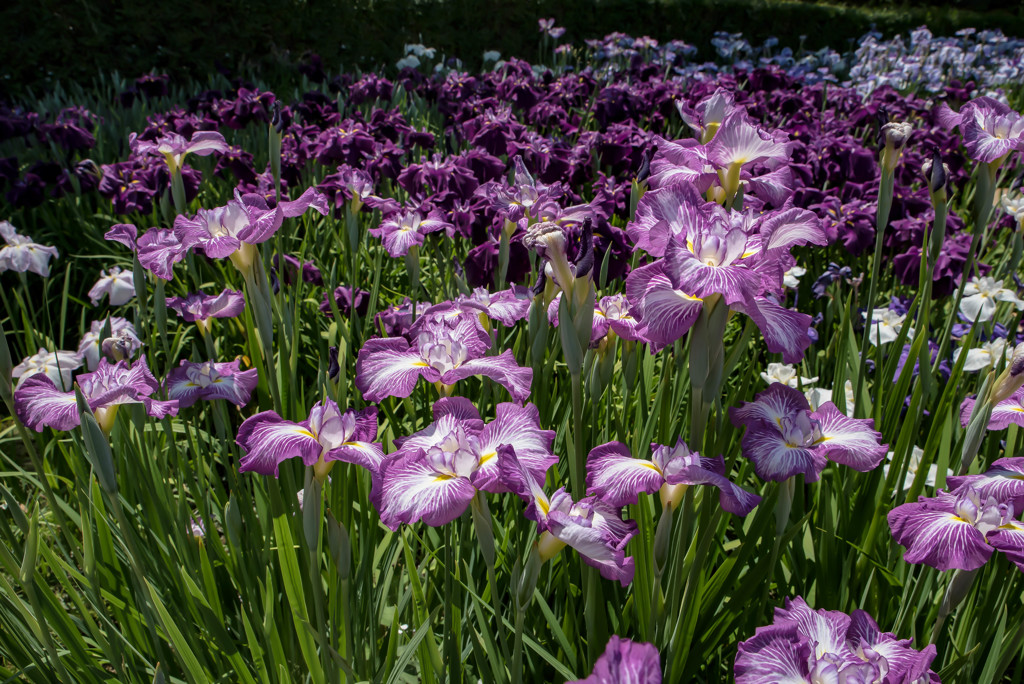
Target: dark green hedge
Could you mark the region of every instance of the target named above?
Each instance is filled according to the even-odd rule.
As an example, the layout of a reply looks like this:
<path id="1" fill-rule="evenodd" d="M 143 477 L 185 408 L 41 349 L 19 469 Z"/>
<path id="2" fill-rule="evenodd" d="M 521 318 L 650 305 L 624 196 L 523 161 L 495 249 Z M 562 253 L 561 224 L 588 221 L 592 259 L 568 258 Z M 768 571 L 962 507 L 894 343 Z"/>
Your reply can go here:
<path id="1" fill-rule="evenodd" d="M 293 64 L 306 51 L 319 52 L 328 68 L 372 67 L 399 58 L 404 42 L 421 42 L 475 65 L 485 49 L 498 49 L 505 55 L 536 57 L 539 39 L 535 19 L 552 15 L 569 30 L 567 38 L 578 41 L 616 31 L 662 39 L 679 38 L 699 46 L 708 55 L 710 34 L 716 30 L 741 31 L 753 41 L 774 35 L 794 47 L 804 35 L 808 47 L 830 46 L 842 50 L 874 24 L 887 35 L 926 23 L 937 34 L 948 34 L 963 26 L 998 27 L 1012 35 L 1024 35 L 1024 11 L 1019 1 L 1006 6 L 1005 0 L 958 0 L 950 7 L 899 5 L 883 0 L 862 0 L 865 6 L 843 6 L 788 0 L 503 0 L 499 2 L 467 0 L 213 0 L 198 2 L 155 2 L 151 0 L 12 0 L 0 8 L 0 75 L 5 90 L 18 92 L 26 86 L 43 87 L 54 78 L 84 80 L 115 69 L 130 77 L 154 70 L 199 76 L 220 65 L 231 70 Z M 983 7 L 986 12 L 961 9 Z"/>

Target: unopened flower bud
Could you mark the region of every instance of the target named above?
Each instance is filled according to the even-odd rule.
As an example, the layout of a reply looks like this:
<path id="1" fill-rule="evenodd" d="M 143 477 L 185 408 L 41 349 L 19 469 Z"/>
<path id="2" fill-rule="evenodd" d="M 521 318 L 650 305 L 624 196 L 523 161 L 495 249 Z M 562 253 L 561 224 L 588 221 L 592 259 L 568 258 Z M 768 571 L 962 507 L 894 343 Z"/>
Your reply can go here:
<path id="1" fill-rule="evenodd" d="M 280 103 L 276 100 L 272 106 L 272 113 L 271 124 L 275 131 L 279 134 L 283 132 L 284 125 Z"/>
<path id="2" fill-rule="evenodd" d="M 1008 365 L 1000 376 L 993 383 L 989 396 L 990 401 L 993 406 L 1013 395 L 1024 383 L 1024 343 L 1020 343 L 1015 348 Z"/>
<path id="3" fill-rule="evenodd" d="M 636 177 L 637 183 L 645 183 L 649 178 L 651 171 L 650 167 L 652 158 L 657 152 L 657 145 L 652 145 L 644 151 Z"/>
<path id="4" fill-rule="evenodd" d="M 539 222 L 530 227 L 523 239 L 523 243 L 526 248 L 534 251 L 546 262 L 545 269 L 565 292 L 571 292 L 575 277 L 566 254 L 566 243 L 564 231 L 558 224 L 550 222 Z"/>
<path id="5" fill-rule="evenodd" d="M 942 162 L 942 159 L 938 149 L 934 149 L 932 159 L 925 161 L 922 166 L 922 170 L 928 182 L 929 189 L 932 196 L 939 196 L 945 199 L 946 191 L 946 187 L 950 171 L 948 166 Z"/>
<path id="6" fill-rule="evenodd" d="M 891 122 L 882 126 L 881 134 L 884 138 L 884 146 L 881 153 L 881 162 L 884 169 L 890 173 L 894 171 L 904 148 L 913 130 L 913 126 L 905 122 Z"/>
<path id="7" fill-rule="evenodd" d="M 338 346 L 332 346 L 329 348 L 328 359 L 328 377 L 333 382 L 337 382 L 340 374 L 340 366 L 338 362 Z"/>

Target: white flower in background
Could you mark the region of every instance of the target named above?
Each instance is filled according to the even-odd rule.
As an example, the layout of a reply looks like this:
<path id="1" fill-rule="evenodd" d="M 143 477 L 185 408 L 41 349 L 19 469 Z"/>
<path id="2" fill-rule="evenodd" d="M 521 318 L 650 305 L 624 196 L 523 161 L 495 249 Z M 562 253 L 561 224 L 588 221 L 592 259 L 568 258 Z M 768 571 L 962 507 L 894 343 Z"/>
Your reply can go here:
<path id="1" fill-rule="evenodd" d="M 17 233 L 13 225 L 6 221 L 0 221 L 0 236 L 6 244 L 0 248 L 0 272 L 9 270 L 17 272 L 24 272 L 29 271 L 45 277 L 49 276 L 50 270 L 49 260 L 60 256 L 56 248 L 35 243 L 28 237 Z"/>
<path id="2" fill-rule="evenodd" d="M 1013 302 L 1018 310 L 1024 308 L 1024 302 L 1019 299 L 1014 291 L 1003 287 L 1003 281 L 989 277 L 971 278 L 964 288 L 963 297 L 960 304 L 960 312 L 971 321 L 987 322 L 991 320 L 995 313 L 997 301 Z"/>
<path id="3" fill-rule="evenodd" d="M 869 340 L 872 345 L 884 344 L 895 340 L 901 331 L 906 315 L 898 313 L 890 309 L 874 309 L 869 336 Z M 908 333 L 908 338 L 914 336 L 914 328 L 909 328 Z"/>
<path id="4" fill-rule="evenodd" d="M 483 63 L 492 62 L 496 62 L 501 59 L 501 55 L 500 51 L 493 50 L 483 52 Z"/>
<path id="5" fill-rule="evenodd" d="M 424 57 L 428 59 L 433 59 L 436 51 L 434 48 L 429 48 L 421 44 L 406 44 L 404 47 L 404 51 L 406 55 L 413 55 L 417 57 Z"/>
<path id="6" fill-rule="evenodd" d="M 1019 225 L 1024 226 L 1024 194 L 1011 195 L 1008 193 L 1004 193 L 1001 199 L 1002 206 L 1007 213 L 1013 216 Z"/>
<path id="7" fill-rule="evenodd" d="M 899 491 L 906 491 L 910 489 L 920 468 L 921 462 L 924 455 L 924 450 L 914 445 L 908 464 L 907 472 L 901 487 Z M 926 486 L 934 488 L 936 484 L 938 472 L 938 466 L 934 463 L 929 466 L 924 483 Z M 895 453 L 891 451 L 887 453 L 886 462 L 883 466 L 883 470 L 884 476 L 888 477 L 891 461 Z M 947 469 L 947 475 L 951 475 L 953 472 Z"/>
<path id="8" fill-rule="evenodd" d="M 1013 348 L 1008 346 L 1005 338 L 997 338 L 984 343 L 979 346 L 968 350 L 963 369 L 966 372 L 976 372 L 996 365 L 999 361 L 1001 356 L 1008 362 L 1012 358 Z M 961 346 L 953 351 L 953 362 L 957 362 L 963 349 Z"/>
<path id="9" fill-rule="evenodd" d="M 101 276 L 88 293 L 89 298 L 94 306 L 98 305 L 104 295 L 108 295 L 110 306 L 117 306 L 127 303 L 135 296 L 135 291 L 133 279 L 133 272 L 129 270 L 123 270 L 116 266 L 107 271 L 101 269 Z"/>
<path id="10" fill-rule="evenodd" d="M 82 365 L 82 360 L 78 353 L 67 351 L 49 351 L 41 347 L 36 354 L 26 358 L 19 364 L 12 369 L 12 376 L 19 384 L 25 379 L 39 373 L 45 373 L 58 388 L 66 390 L 71 390 L 71 372 Z"/>
<path id="11" fill-rule="evenodd" d="M 817 411 L 823 403 L 833 401 L 833 391 L 828 389 L 820 388 L 812 388 L 805 391 L 805 395 L 811 407 L 812 411 Z M 846 414 L 848 417 L 852 417 L 854 413 L 854 392 L 851 380 L 846 379 L 844 388 L 845 392 Z"/>
<path id="12" fill-rule="evenodd" d="M 400 70 L 407 68 L 418 68 L 421 62 L 415 55 L 409 55 L 396 62 L 396 67 Z"/>
<path id="13" fill-rule="evenodd" d="M 792 289 L 799 287 L 800 278 L 806 274 L 806 269 L 799 266 L 794 266 L 784 273 L 783 280 L 785 287 Z"/>
<path id="14" fill-rule="evenodd" d="M 793 365 L 778 363 L 769 363 L 767 370 L 760 373 L 761 378 L 769 385 L 776 382 L 781 383 L 792 388 L 797 388 L 799 384 L 807 385 L 817 381 L 819 377 L 807 378 L 799 376 Z"/>

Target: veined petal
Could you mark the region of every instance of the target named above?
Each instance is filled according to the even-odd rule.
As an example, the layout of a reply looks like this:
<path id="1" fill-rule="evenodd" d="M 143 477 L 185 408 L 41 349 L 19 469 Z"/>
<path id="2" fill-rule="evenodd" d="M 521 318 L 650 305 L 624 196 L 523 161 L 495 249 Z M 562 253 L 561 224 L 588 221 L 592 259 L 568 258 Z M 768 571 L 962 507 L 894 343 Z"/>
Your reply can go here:
<path id="1" fill-rule="evenodd" d="M 811 316 L 788 309 L 763 297 L 754 297 L 751 304 L 735 304 L 732 308 L 747 314 L 755 323 L 763 334 L 768 350 L 774 353 L 781 353 L 786 363 L 794 364 L 803 360 L 804 352 L 812 343 L 808 333 L 813 320 Z"/>
<path id="2" fill-rule="evenodd" d="M 180 366 L 169 373 L 164 384 L 168 397 L 178 401 L 180 408 L 188 408 L 203 398 L 204 388 L 199 384 L 194 382 L 188 377 L 184 366 Z"/>
<path id="3" fill-rule="evenodd" d="M 400 229 L 389 231 L 385 231 L 383 235 L 383 244 L 389 255 L 394 258 L 406 255 L 412 246 L 424 244 L 425 238 L 425 234 L 415 230 L 400 228 Z"/>
<path id="4" fill-rule="evenodd" d="M 510 491 L 521 498 L 527 505 L 524 515 L 528 519 L 537 523 L 539 531 L 543 532 L 548 529 L 548 517 L 551 507 L 551 500 L 543 490 L 543 483 L 537 481 L 536 477 L 517 459 L 513 446 L 503 445 L 498 448 L 497 456 L 500 482 Z"/>
<path id="5" fill-rule="evenodd" d="M 762 281 L 759 274 L 743 265 L 717 265 L 704 263 L 692 252 L 680 244 L 679 240 L 670 240 L 666 250 L 665 272 L 674 288 L 689 293 L 696 297 L 704 298 L 714 294 L 721 294 L 726 304 L 747 303 L 751 305 L 754 297 L 760 293 Z"/>
<path id="6" fill-rule="evenodd" d="M 826 458 L 814 450 L 799 446 L 788 445 L 776 426 L 760 423 L 749 425 L 742 441 L 742 455 L 753 461 L 756 474 L 764 480 L 781 482 L 797 474 L 803 473 L 807 482 L 817 481 L 826 464 Z"/>
<path id="7" fill-rule="evenodd" d="M 946 506 L 933 499 L 926 503 L 922 502 L 904 504 L 891 510 L 888 515 L 888 522 L 896 541 L 907 549 L 903 559 L 910 563 L 923 563 L 941 570 L 957 569 L 974 570 L 983 566 L 992 552 L 992 547 L 987 543 L 983 534 L 969 522 L 958 516 L 952 506 Z"/>
<path id="8" fill-rule="evenodd" d="M 971 486 L 978 490 L 980 496 L 983 500 L 993 496 L 999 503 L 1012 503 L 1015 511 L 1024 510 L 1024 457 L 1009 457 L 996 460 L 984 474 L 961 476 L 947 476 L 947 485 L 952 493 L 964 486 Z"/>
<path id="9" fill-rule="evenodd" d="M 446 385 L 452 385 L 459 380 L 478 375 L 488 377 L 507 389 L 514 400 L 518 402 L 523 402 L 529 397 L 533 374 L 532 367 L 519 367 L 511 350 L 506 350 L 497 356 L 487 356 L 469 360 L 447 372 L 440 378 L 442 383 Z"/>
<path id="10" fill-rule="evenodd" d="M 831 402 L 825 402 L 812 415 L 819 421 L 823 441 L 817 446 L 829 459 L 863 472 L 873 469 L 879 465 L 888 451 L 888 446 L 880 443 L 882 435 L 873 429 L 873 420 L 848 418 Z"/>
<path id="11" fill-rule="evenodd" d="M 339 461 L 356 464 L 367 470 L 372 474 L 379 474 L 385 457 L 381 443 L 377 443 L 357 441 L 349 441 L 324 454 L 324 461 Z"/>
<path id="12" fill-rule="evenodd" d="M 719 500 L 723 510 L 736 515 L 745 516 L 760 503 L 761 497 L 738 486 L 724 475 L 724 459 L 720 456 L 716 458 L 700 457 L 694 453 L 685 458 L 671 461 L 665 471 L 665 480 L 668 484 L 707 485 L 720 488 Z"/>
<path id="13" fill-rule="evenodd" d="M 1020 570 L 1024 571 L 1024 527 L 1019 520 L 1011 520 L 988 533 L 987 540 L 990 545 L 1004 553 Z"/>
<path id="14" fill-rule="evenodd" d="M 468 479 L 435 471 L 422 457 L 422 451 L 386 460 L 381 469 L 380 513 L 382 522 L 392 530 L 396 530 L 400 524 L 410 524 L 421 520 L 430 526 L 438 526 L 448 523 L 460 516 L 467 508 L 476 491 Z"/>
<path id="15" fill-rule="evenodd" d="M 762 421 L 773 426 L 781 426 L 783 419 L 801 411 L 810 411 L 810 406 L 806 397 L 800 391 L 777 382 L 755 396 L 755 400 L 730 409 L 730 418 L 735 426 L 740 427 L 745 425 L 749 427 L 757 421 Z"/>
<path id="16" fill-rule="evenodd" d="M 514 449 L 517 459 L 533 476 L 540 483 L 544 482 L 548 469 L 559 460 L 550 450 L 555 437 L 555 431 L 541 429 L 538 408 L 532 404 L 521 406 L 512 403 L 504 402 L 497 405 L 495 420 L 484 426 L 479 436 L 479 466 L 474 475 L 474 484 L 480 489 L 493 492 L 509 491 L 501 481 L 497 455 L 500 446 L 509 445 Z"/>
<path id="17" fill-rule="evenodd" d="M 640 493 L 651 494 L 658 491 L 665 482 L 664 474 L 653 461 L 633 457 L 626 445 L 619 442 L 611 442 L 592 449 L 588 456 L 586 481 L 588 493 L 614 506 L 621 506 L 637 503 Z"/>
<path id="18" fill-rule="evenodd" d="M 807 210 L 798 208 L 793 208 L 782 211 L 770 213 L 762 221 L 760 227 L 763 252 L 780 248 L 787 249 L 795 245 L 802 245 L 809 244 L 824 245 L 828 242 L 826 234 L 821 225 L 821 220 L 813 213 Z"/>
<path id="19" fill-rule="evenodd" d="M 638 643 L 612 635 L 605 650 L 594 665 L 593 673 L 585 679 L 566 683 L 569 684 L 662 684 L 659 652 L 653 645 L 646 643 Z"/>
<path id="20" fill-rule="evenodd" d="M 799 632 L 796 624 L 791 622 L 758 627 L 753 637 L 739 644 L 734 670 L 736 684 L 810 684 L 809 664 L 813 651 L 807 637 Z"/>
<path id="21" fill-rule="evenodd" d="M 655 352 L 673 343 L 690 329 L 699 316 L 703 305 L 702 300 L 674 288 L 670 280 L 664 273 L 664 264 L 660 261 L 631 271 L 626 280 L 627 297 L 631 306 L 631 311 L 639 323 L 639 335 L 650 344 L 651 350 Z"/>
<path id="22" fill-rule="evenodd" d="M 582 560 L 593 567 L 598 568 L 602 576 L 606 579 L 617 581 L 624 587 L 631 583 L 635 571 L 633 557 L 625 557 L 623 549 L 617 547 L 604 531 L 595 526 L 583 524 L 573 516 L 560 511 L 552 511 L 549 517 L 549 529 L 554 536 L 578 552 Z"/>
<path id="23" fill-rule="evenodd" d="M 306 425 L 286 421 L 273 411 L 265 411 L 250 417 L 240 425 L 235 442 L 247 453 L 239 462 L 239 472 L 253 471 L 266 475 L 277 477 L 280 463 L 287 459 L 298 456 L 302 458 L 304 465 L 311 466 L 318 460 L 322 450 L 322 446 Z"/>
<path id="24" fill-rule="evenodd" d="M 476 431 L 483 430 L 484 424 L 478 410 L 469 398 L 461 397 L 444 397 L 437 400 L 432 407 L 432 411 L 435 422 L 440 421 L 444 416 L 449 416 L 466 425 L 468 429 Z"/>
<path id="25" fill-rule="evenodd" d="M 310 209 L 313 209 L 322 215 L 326 215 L 329 210 L 329 205 L 326 197 L 314 187 L 309 187 L 295 200 L 283 200 L 278 205 L 284 218 L 293 218 L 301 215 Z"/>
<path id="26" fill-rule="evenodd" d="M 20 383 L 14 393 L 15 412 L 23 424 L 38 432 L 42 432 L 44 426 L 49 426 L 56 430 L 68 431 L 79 425 L 80 420 L 74 392 L 62 392 L 45 373 L 36 373 Z"/>
<path id="27" fill-rule="evenodd" d="M 427 365 L 416 350 L 410 349 L 408 341 L 402 337 L 367 340 L 359 351 L 356 367 L 356 386 L 363 394 L 365 401 L 378 402 L 389 396 L 408 397 L 415 387 L 421 374 L 429 381 L 435 381 L 441 378 L 436 370 Z"/>

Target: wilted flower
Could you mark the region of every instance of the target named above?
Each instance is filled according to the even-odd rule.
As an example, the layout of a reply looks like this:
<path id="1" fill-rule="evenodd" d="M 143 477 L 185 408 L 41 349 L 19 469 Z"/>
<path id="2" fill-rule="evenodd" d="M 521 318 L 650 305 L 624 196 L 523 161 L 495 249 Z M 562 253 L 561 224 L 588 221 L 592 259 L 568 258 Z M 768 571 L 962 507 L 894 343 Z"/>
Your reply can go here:
<path id="1" fill-rule="evenodd" d="M 6 221 L 0 221 L 0 235 L 6 244 L 0 248 L 0 273 L 9 270 L 17 272 L 23 272 L 30 271 L 44 277 L 50 276 L 50 258 L 57 258 L 59 254 L 56 248 L 42 245 L 35 243 L 28 237 L 17 233 L 13 225 Z"/>

